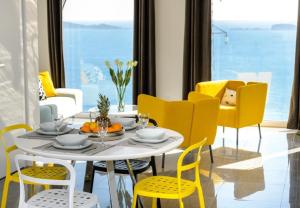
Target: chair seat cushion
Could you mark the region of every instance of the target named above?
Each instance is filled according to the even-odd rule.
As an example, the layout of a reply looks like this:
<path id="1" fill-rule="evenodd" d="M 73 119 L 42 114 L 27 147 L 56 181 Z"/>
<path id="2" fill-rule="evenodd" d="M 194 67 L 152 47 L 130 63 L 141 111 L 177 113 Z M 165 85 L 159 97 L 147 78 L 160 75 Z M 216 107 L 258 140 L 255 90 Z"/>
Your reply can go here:
<path id="1" fill-rule="evenodd" d="M 237 123 L 236 118 L 237 120 L 237 110 L 236 106 L 220 105 L 220 110 L 218 120 L 218 125 L 222 126 L 231 127 L 235 128 Z"/>
<path id="2" fill-rule="evenodd" d="M 33 207 L 33 208 L 37 207 L 50 208 L 69 208 L 69 191 L 64 189 L 49 189 L 51 190 L 47 190 L 40 192 L 29 199 L 27 203 L 28 203 L 30 208 Z M 85 192 L 75 191 L 74 196 L 74 203 L 73 207 L 76 208 L 88 208 L 95 207 L 98 202 L 97 196 L 93 194 Z"/>
<path id="3" fill-rule="evenodd" d="M 179 194 L 178 187 L 178 179 L 174 177 L 162 176 L 153 176 L 142 180 L 137 183 L 135 187 L 135 191 L 136 191 L 139 196 L 153 197 L 171 199 L 178 199 Z M 192 181 L 181 179 L 181 193 L 183 197 L 186 197 L 190 195 L 195 191 L 196 187 L 194 182 Z"/>
<path id="4" fill-rule="evenodd" d="M 35 166 L 37 167 L 29 167 L 22 169 L 21 170 L 22 173 L 27 176 L 30 176 L 43 179 L 53 179 L 60 180 L 65 179 L 66 176 L 68 172 L 64 167 L 55 167 L 57 166 L 51 167 L 41 167 Z M 12 176 L 12 180 L 16 182 L 19 182 L 19 176 L 18 172 L 15 172 Z M 26 184 L 26 181 L 25 182 Z"/>
<path id="5" fill-rule="evenodd" d="M 138 174 L 143 172 L 147 170 L 150 166 L 150 162 L 142 160 L 130 160 L 130 163 L 132 167 L 134 174 Z M 127 166 L 125 161 L 123 160 L 118 160 L 117 162 L 116 160 L 114 164 L 115 168 L 115 172 L 119 174 L 129 174 Z M 94 170 L 105 172 L 107 171 L 106 163 L 105 161 L 102 161 L 94 163 Z"/>

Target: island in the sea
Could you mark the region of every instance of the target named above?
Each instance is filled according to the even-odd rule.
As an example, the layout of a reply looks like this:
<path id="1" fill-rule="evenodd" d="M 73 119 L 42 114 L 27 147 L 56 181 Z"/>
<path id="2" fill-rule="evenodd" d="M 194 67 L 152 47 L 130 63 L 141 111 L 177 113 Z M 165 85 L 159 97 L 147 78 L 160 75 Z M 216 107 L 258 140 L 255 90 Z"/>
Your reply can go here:
<path id="1" fill-rule="evenodd" d="M 122 27 L 114 26 L 116 25 L 104 24 L 105 23 L 99 24 L 82 24 L 70 22 L 63 22 L 64 26 L 64 28 L 68 28 L 71 29 L 75 28 L 86 29 L 123 29 Z"/>
<path id="2" fill-rule="evenodd" d="M 297 26 L 292 24 L 275 24 L 271 26 L 271 30 L 296 30 Z"/>

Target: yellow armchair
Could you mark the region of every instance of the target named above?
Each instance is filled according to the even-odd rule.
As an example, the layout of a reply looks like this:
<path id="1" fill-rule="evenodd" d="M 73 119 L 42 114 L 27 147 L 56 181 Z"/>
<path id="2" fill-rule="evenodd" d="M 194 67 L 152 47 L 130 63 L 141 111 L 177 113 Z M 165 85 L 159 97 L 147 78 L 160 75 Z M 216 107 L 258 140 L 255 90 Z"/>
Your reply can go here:
<path id="1" fill-rule="evenodd" d="M 197 143 L 201 141 L 202 139 L 207 138 L 206 144 L 209 145 L 211 155 L 211 159 L 213 163 L 213 157 L 212 153 L 211 146 L 214 142 L 216 133 L 217 125 L 217 121 L 219 109 L 219 99 L 204 95 L 195 92 L 191 92 L 189 96 L 187 101 L 166 101 L 162 99 L 155 97 L 143 94 L 138 96 L 138 113 L 149 113 L 150 117 L 155 120 L 160 127 L 171 129 L 176 131 L 180 133 L 184 136 L 184 141 L 181 146 L 186 147 Z"/>
<path id="2" fill-rule="evenodd" d="M 259 136 L 261 140 L 261 135 L 260 124 L 263 119 L 266 101 L 267 93 L 267 84 L 258 82 L 250 82 L 246 83 L 242 81 L 226 80 L 228 81 L 219 81 L 201 82 L 196 85 L 196 92 L 204 94 L 222 99 L 224 92 L 226 88 L 231 89 L 236 91 L 236 105 L 234 106 L 220 105 L 220 111 L 218 121 L 218 125 L 223 126 L 223 132 L 226 126 L 227 127 L 237 128 L 237 138 L 236 143 L 238 147 L 239 128 L 240 128 L 252 125 L 258 125 L 259 131 Z"/>

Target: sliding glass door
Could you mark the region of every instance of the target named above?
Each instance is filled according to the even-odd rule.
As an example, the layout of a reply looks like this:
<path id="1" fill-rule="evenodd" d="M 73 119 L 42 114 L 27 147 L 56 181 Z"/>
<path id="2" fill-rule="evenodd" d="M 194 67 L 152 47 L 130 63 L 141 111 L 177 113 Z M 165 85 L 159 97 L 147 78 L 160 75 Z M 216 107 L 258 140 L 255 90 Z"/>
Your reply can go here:
<path id="1" fill-rule="evenodd" d="M 133 0 L 67 0 L 63 11 L 64 31 L 64 55 L 66 75 L 66 86 L 70 88 L 77 88 L 82 89 L 83 93 L 84 111 L 92 107 L 96 106 L 96 102 L 99 92 L 109 97 L 111 104 L 117 104 L 115 89 L 110 77 L 109 72 L 104 63 L 105 60 L 113 61 L 118 58 L 124 61 L 131 60 L 133 52 Z M 132 84 L 130 83 L 127 90 L 125 104 L 132 104 Z"/>
<path id="2" fill-rule="evenodd" d="M 212 62 L 212 72 L 213 80 L 226 79 L 236 79 L 248 81 L 261 81 L 269 83 L 269 89 L 265 116 L 265 120 L 280 121 L 286 121 L 288 116 L 289 107 L 293 75 L 296 34 L 297 4 L 298 0 L 280 0 L 276 1 L 268 0 L 213 0 L 213 7 Z"/>

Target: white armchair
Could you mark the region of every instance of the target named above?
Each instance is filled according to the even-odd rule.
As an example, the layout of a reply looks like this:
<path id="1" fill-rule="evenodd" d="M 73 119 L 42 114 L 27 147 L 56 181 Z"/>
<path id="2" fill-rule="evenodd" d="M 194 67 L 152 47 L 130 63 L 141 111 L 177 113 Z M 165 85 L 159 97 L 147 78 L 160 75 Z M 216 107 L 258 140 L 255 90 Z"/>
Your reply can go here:
<path id="1" fill-rule="evenodd" d="M 57 115 L 61 115 L 65 118 L 72 116 L 83 111 L 83 94 L 81 90 L 80 89 L 58 88 L 56 90 L 57 96 L 52 97 L 48 97 L 46 100 L 40 101 L 40 122 L 42 123 L 51 121 L 57 117 Z"/>

